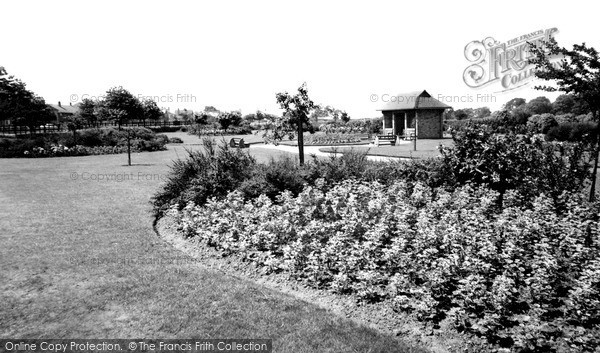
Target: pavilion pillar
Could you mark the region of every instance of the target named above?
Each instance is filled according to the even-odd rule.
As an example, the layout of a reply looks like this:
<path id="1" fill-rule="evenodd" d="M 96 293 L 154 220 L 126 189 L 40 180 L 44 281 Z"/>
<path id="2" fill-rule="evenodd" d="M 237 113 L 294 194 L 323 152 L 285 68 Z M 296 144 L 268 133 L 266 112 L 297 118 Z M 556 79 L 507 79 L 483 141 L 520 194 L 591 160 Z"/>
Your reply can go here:
<path id="1" fill-rule="evenodd" d="M 392 122 L 392 135 L 396 135 L 395 120 L 395 114 L 393 111 L 391 116 Z"/>
<path id="2" fill-rule="evenodd" d="M 418 137 L 419 133 L 418 128 L 418 112 L 419 111 L 415 110 L 415 138 Z"/>

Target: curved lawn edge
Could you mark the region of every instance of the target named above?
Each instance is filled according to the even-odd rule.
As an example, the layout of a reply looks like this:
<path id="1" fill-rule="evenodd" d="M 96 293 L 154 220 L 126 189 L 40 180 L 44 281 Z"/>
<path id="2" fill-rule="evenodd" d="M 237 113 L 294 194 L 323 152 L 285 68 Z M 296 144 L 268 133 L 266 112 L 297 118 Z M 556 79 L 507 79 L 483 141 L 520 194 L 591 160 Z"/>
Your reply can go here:
<path id="1" fill-rule="evenodd" d="M 447 349 L 450 347 L 455 348 L 463 346 L 466 340 L 461 336 L 439 335 L 431 329 L 427 329 L 413 319 L 405 315 L 396 313 L 388 306 L 383 303 L 368 304 L 360 303 L 353 297 L 348 295 L 344 296 L 308 287 L 303 283 L 289 278 L 285 273 L 272 274 L 265 274 L 263 269 L 248 261 L 244 261 L 236 255 L 229 255 L 225 257 L 218 250 L 205 246 L 191 237 L 187 239 L 179 229 L 178 214 L 171 210 L 162 217 L 154 220 L 153 227 L 158 237 L 176 249 L 193 258 L 205 267 L 239 279 L 252 282 L 256 284 L 297 298 L 310 304 L 315 305 L 337 316 L 361 326 L 370 328 L 381 334 L 392 337 L 401 345 L 409 346 L 417 351 L 429 351 L 437 353 L 456 351 Z"/>

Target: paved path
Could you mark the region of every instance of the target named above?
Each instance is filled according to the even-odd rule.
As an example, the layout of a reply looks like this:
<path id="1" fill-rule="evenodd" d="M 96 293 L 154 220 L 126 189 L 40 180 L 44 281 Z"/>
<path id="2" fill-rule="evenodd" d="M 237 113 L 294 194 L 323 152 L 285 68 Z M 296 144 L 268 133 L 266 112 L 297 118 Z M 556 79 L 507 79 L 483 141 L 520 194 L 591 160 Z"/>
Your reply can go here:
<path id="1" fill-rule="evenodd" d="M 249 147 L 252 149 L 272 149 L 298 154 L 298 147 L 296 146 L 285 145 L 261 144 L 254 144 Z M 305 146 L 304 149 L 305 155 L 313 155 L 313 154 L 317 156 L 328 157 L 335 153 L 321 152 L 319 149 L 330 146 Z M 404 158 L 393 157 L 377 156 L 370 156 L 370 155 L 366 157 L 368 160 L 379 161 L 391 161 L 400 160 Z M 369 147 L 378 148 L 373 145 L 363 145 L 347 145 L 341 146 L 346 148 L 349 147 Z"/>

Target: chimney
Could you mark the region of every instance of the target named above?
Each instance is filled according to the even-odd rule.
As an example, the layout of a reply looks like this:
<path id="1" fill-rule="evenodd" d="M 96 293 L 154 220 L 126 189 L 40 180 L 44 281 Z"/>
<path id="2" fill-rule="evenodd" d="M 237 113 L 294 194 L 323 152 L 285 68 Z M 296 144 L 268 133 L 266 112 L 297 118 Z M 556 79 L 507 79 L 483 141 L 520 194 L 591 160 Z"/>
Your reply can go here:
<path id="1" fill-rule="evenodd" d="M 60 100 L 59 102 L 58 100 L 58 106 L 61 107 L 62 107 L 61 104 Z"/>

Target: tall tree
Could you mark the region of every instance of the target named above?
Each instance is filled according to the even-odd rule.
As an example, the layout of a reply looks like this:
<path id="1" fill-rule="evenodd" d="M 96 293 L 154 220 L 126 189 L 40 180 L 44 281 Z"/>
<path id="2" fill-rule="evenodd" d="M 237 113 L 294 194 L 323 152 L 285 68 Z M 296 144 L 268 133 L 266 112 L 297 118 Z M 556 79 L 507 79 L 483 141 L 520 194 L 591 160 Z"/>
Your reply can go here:
<path id="1" fill-rule="evenodd" d="M 113 87 L 107 91 L 103 103 L 104 107 L 110 111 L 119 110 L 122 114 L 112 114 L 113 118 L 116 118 L 120 130 L 122 124 L 129 120 L 143 118 L 144 114 L 143 106 L 139 99 L 131 94 L 131 93 L 122 87 Z"/>
<path id="2" fill-rule="evenodd" d="M 525 109 L 527 113 L 531 115 L 540 114 L 550 113 L 552 110 L 552 105 L 550 100 L 547 97 L 541 96 L 531 100 L 525 105 Z"/>
<path id="3" fill-rule="evenodd" d="M 491 109 L 490 111 L 489 107 L 481 107 L 479 108 L 475 108 L 473 111 L 473 118 L 478 119 L 484 118 L 490 116 L 491 114 Z"/>
<path id="4" fill-rule="evenodd" d="M 79 102 L 79 114 L 82 119 L 84 119 L 85 123 L 92 125 L 96 125 L 98 121 L 98 117 L 95 113 L 96 105 L 94 101 L 85 97 L 80 104 Z"/>
<path id="5" fill-rule="evenodd" d="M 293 136 L 294 127 L 296 131 L 298 144 L 300 165 L 304 165 L 304 154 L 303 133 L 305 128 L 312 129 L 309 119 L 310 113 L 316 108 L 315 104 L 309 97 L 306 83 L 303 83 L 298 89 L 298 94 L 292 95 L 287 92 L 277 93 L 276 96 L 276 101 L 284 111 L 280 126 L 285 130 L 286 126 L 291 128 L 288 132 L 291 139 Z"/>
<path id="6" fill-rule="evenodd" d="M 556 99 L 552 104 L 552 112 L 557 115 L 564 114 L 572 113 L 573 107 L 575 103 L 575 99 L 573 95 L 569 94 L 562 94 L 556 98 Z"/>
<path id="7" fill-rule="evenodd" d="M 454 111 L 454 116 L 457 120 L 461 120 L 470 119 L 474 116 L 474 112 L 472 108 L 462 108 L 464 109 L 459 109 Z"/>
<path id="8" fill-rule="evenodd" d="M 26 88 L 26 84 L 13 76 L 8 74 L 4 67 L 0 67 L 0 120 L 9 120 L 14 126 L 27 126 L 33 135 L 39 126 L 52 121 L 53 117 L 45 103 L 44 99 L 36 95 Z"/>
<path id="9" fill-rule="evenodd" d="M 163 115 L 163 113 L 154 100 L 148 99 L 142 102 L 143 109 L 144 113 L 144 117 L 156 123 Z"/>
<path id="10" fill-rule="evenodd" d="M 505 103 L 503 109 L 509 112 L 510 114 L 515 109 L 526 104 L 526 100 L 523 98 L 514 98 Z"/>
<path id="11" fill-rule="evenodd" d="M 553 37 L 549 41 L 543 42 L 538 46 L 530 43 L 530 49 L 533 56 L 530 61 L 536 68 L 535 75 L 541 79 L 554 82 L 559 87 L 551 86 L 536 86 L 536 89 L 548 91 L 562 91 L 568 94 L 573 94 L 586 102 L 597 124 L 596 135 L 596 145 L 594 151 L 594 166 L 592 174 L 592 182 L 589 198 L 592 202 L 595 198 L 596 180 L 600 150 L 600 123 L 598 119 L 600 112 L 600 55 L 597 50 L 582 43 L 581 45 L 575 44 L 571 50 L 559 46 Z M 556 64 L 550 60 L 556 56 L 560 60 Z"/>
<path id="12" fill-rule="evenodd" d="M 590 111 L 585 101 L 583 101 L 576 96 L 572 94 L 562 94 L 556 98 L 552 105 L 553 109 L 552 112 L 557 115 L 568 114 L 572 114 L 576 116 L 586 114 Z"/>
<path id="13" fill-rule="evenodd" d="M 75 114 L 67 117 L 65 119 L 66 125 L 69 131 L 73 132 L 73 143 L 76 144 L 77 140 L 77 130 L 79 130 L 83 128 L 87 122 L 88 120 L 84 118 L 81 111 L 80 111 Z"/>

